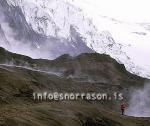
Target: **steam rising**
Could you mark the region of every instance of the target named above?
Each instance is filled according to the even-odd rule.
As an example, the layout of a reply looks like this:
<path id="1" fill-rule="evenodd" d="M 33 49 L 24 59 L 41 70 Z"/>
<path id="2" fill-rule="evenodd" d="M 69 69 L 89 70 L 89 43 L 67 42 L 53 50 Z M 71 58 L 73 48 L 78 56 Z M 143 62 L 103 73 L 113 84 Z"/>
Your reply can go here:
<path id="1" fill-rule="evenodd" d="M 132 95 L 131 99 L 129 103 L 129 107 L 127 111 L 127 115 L 129 115 L 137 117 L 150 117 L 150 83 L 146 83 L 143 89 L 135 90 L 132 94 Z"/>
<path id="2" fill-rule="evenodd" d="M 29 56 L 33 58 L 48 58 L 52 59 L 51 55 L 49 54 L 48 54 L 47 50 L 43 51 L 43 49 L 41 54 L 41 50 L 38 47 L 38 44 L 37 47 L 37 48 L 33 48 L 31 44 L 31 42 L 27 42 L 30 40 L 23 40 L 25 39 L 19 40 L 15 39 L 15 37 L 17 34 L 9 25 L 6 21 L 5 22 L 4 16 L 1 12 L 0 15 L 0 38 L 1 36 L 0 43 L 0 47 L 2 47 L 10 51 L 15 53 L 22 54 L 24 55 L 25 53 L 28 57 Z"/>
<path id="3" fill-rule="evenodd" d="M 32 43 L 27 41 L 29 40 L 21 40 L 19 41 L 15 39 L 15 32 L 10 28 L 8 24 L 1 21 L 0 20 L 1 28 L 2 28 L 6 39 L 4 40 L 0 40 L 0 46 L 12 52 L 29 56 L 33 58 L 40 58 L 53 59 L 53 55 L 52 57 L 51 54 L 49 54 L 47 50 L 42 50 L 41 52 L 41 49 L 37 47 L 38 48 L 31 47 L 33 46 L 29 43 Z"/>

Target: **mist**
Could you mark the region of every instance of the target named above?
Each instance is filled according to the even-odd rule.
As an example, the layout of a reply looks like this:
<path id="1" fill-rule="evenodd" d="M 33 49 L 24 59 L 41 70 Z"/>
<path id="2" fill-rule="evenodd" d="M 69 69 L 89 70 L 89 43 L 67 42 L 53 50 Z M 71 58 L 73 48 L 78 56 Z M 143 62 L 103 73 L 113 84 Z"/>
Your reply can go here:
<path id="1" fill-rule="evenodd" d="M 52 59 L 54 58 L 50 53 L 49 55 L 48 50 L 42 50 L 41 52 L 41 50 L 37 44 L 36 43 L 36 47 L 33 47 L 32 42 L 31 42 L 28 40 L 23 39 L 19 40 L 16 39 L 17 33 L 8 25 L 10 24 L 6 22 L 2 13 L 0 13 L 0 34 L 1 38 L 0 43 L 0 47 L 2 47 L 8 50 L 8 51 L 20 54 L 29 56 L 35 59 L 38 58 Z"/>
<path id="2" fill-rule="evenodd" d="M 48 53 L 48 50 L 42 50 L 41 52 L 41 49 L 37 47 L 33 47 L 32 43 L 27 40 L 21 39 L 23 40 L 16 40 L 15 37 L 15 32 L 11 29 L 7 23 L 1 22 L 0 21 L 2 29 L 4 29 L 4 33 L 6 38 L 6 40 L 0 40 L 0 46 L 8 50 L 8 51 L 24 55 L 30 56 L 30 57 L 35 59 L 39 58 L 52 59 L 55 57 L 51 56 L 52 55 Z M 8 42 L 5 41 L 7 40 Z M 9 41 L 9 45 L 8 43 Z"/>
<path id="3" fill-rule="evenodd" d="M 134 90 L 132 94 L 131 95 L 131 100 L 129 102 L 129 108 L 127 110 L 126 114 L 130 116 L 139 117 L 150 117 L 150 83 L 145 83 L 144 87 L 143 88 L 138 90 Z"/>

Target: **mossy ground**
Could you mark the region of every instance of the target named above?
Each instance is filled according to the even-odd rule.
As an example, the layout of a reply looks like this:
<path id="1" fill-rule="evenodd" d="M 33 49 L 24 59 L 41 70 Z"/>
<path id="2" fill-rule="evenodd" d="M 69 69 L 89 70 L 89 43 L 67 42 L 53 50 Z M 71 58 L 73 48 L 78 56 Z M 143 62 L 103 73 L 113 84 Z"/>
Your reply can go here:
<path id="1" fill-rule="evenodd" d="M 83 54 L 79 56 L 75 57 L 71 57 L 67 55 L 62 56 L 57 59 L 52 61 L 39 59 L 35 60 L 24 56 L 10 53 L 3 49 L 0 49 L 0 63 L 6 63 L 6 61 L 13 61 L 14 65 L 24 66 L 28 63 L 28 67 L 33 69 L 29 69 L 21 67 L 2 65 L 0 65 L 0 126 L 150 126 L 150 118 L 138 118 L 125 116 L 121 116 L 119 112 L 119 107 L 120 101 L 109 101 L 104 102 L 100 101 L 94 101 L 94 102 L 82 100 L 74 101 L 56 101 L 58 102 L 50 101 L 34 101 L 32 95 L 33 92 L 51 91 L 66 92 L 86 92 L 103 92 L 107 93 L 120 92 L 124 92 L 125 101 L 128 102 L 130 89 L 134 88 L 138 88 L 142 87 L 145 81 L 149 81 L 148 79 L 142 78 L 132 74 L 126 71 L 124 66 L 118 63 L 113 59 L 106 55 L 94 54 Z M 51 74 L 54 72 L 61 73 L 61 76 L 55 74 Z M 35 71 L 38 69 L 43 71 Z"/>

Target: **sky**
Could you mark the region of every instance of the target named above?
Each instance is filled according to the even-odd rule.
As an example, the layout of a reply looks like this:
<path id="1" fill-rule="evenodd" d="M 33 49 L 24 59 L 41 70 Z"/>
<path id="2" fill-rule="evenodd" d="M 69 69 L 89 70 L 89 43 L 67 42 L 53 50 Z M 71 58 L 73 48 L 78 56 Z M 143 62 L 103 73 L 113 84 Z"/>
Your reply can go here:
<path id="1" fill-rule="evenodd" d="M 83 10 L 87 10 L 94 13 L 96 9 L 98 14 L 103 15 L 113 17 L 120 20 L 131 22 L 150 22 L 150 18 L 149 14 L 150 10 L 149 4 L 150 6 L 150 1 L 148 0 L 73 0 L 83 8 L 85 9 Z"/>

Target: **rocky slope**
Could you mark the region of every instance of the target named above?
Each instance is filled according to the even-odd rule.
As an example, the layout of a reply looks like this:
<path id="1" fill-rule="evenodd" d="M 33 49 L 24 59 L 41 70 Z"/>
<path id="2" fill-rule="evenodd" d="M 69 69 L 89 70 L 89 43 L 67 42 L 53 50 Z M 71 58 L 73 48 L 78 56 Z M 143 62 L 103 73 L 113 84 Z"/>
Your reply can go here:
<path id="1" fill-rule="evenodd" d="M 93 82 L 108 83 L 109 79 L 113 85 L 118 85 L 123 84 L 127 86 L 131 83 L 132 83 L 131 87 L 132 85 L 137 84 L 141 85 L 142 79 L 144 83 L 144 78 L 141 78 L 126 71 L 125 66 L 122 64 L 117 63 L 117 61 L 113 59 L 109 56 L 105 54 L 101 55 L 97 53 L 88 53 L 80 54 L 79 56 L 73 57 L 67 54 L 61 56 L 54 60 L 34 59 L 32 59 L 29 57 L 9 52 L 6 50 L 2 48 L 0 48 L 0 63 L 5 65 L 12 66 L 18 66 L 31 69 L 44 71 L 47 72 L 58 73 L 62 76 L 66 78 L 75 79 L 82 79 L 83 77 L 83 82 Z M 128 83 L 127 84 L 123 81 L 128 81 Z M 139 80 L 137 81 L 133 82 L 135 81 L 133 80 Z"/>
<path id="2" fill-rule="evenodd" d="M 96 53 L 90 54 L 82 54 L 76 57 L 72 57 L 68 55 L 64 55 L 54 60 L 30 59 L 32 58 L 28 57 L 9 52 L 2 48 L 0 48 L 0 114 L 0 125 L 5 126 L 19 125 L 24 126 L 45 126 L 49 125 L 54 126 L 70 126 L 68 125 L 77 126 L 142 126 L 149 126 L 149 118 L 137 118 L 124 116 L 120 116 L 118 108 L 120 101 L 88 101 L 84 100 L 72 101 L 37 101 L 33 100 L 32 92 L 37 92 L 45 91 L 56 92 L 86 92 L 105 92 L 109 93 L 118 92 L 123 92 L 124 96 L 126 102 L 128 102 L 131 88 L 139 88 L 143 86 L 144 82 L 149 81 L 149 80 L 130 74 L 125 68 L 124 65 L 118 64 L 115 60 L 111 58 L 107 55 L 101 55 Z"/>

